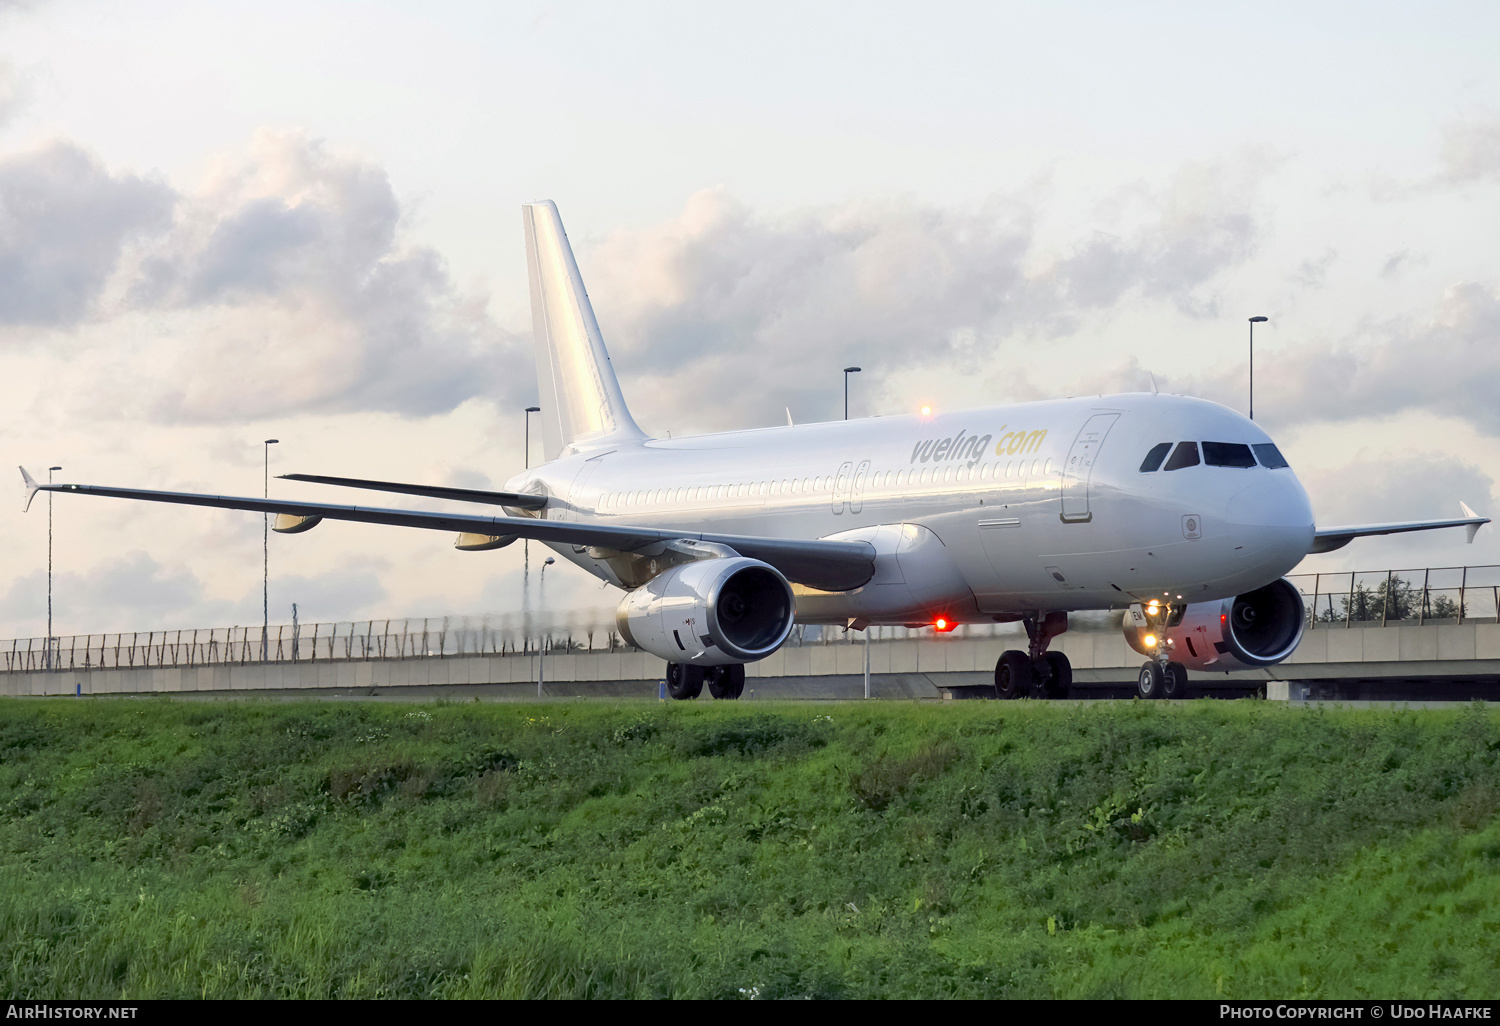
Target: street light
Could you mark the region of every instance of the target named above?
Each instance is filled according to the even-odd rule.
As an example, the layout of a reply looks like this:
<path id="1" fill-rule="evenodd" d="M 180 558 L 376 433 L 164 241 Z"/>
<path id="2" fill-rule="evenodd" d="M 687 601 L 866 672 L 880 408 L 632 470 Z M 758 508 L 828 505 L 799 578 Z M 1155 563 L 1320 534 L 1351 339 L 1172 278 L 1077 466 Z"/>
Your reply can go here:
<path id="1" fill-rule="evenodd" d="M 49 490 L 48 499 L 48 571 L 47 594 L 47 643 L 44 668 L 50 671 L 52 667 L 53 627 L 52 581 L 53 573 L 53 530 L 52 507 L 52 494 Z M 49 467 L 49 486 L 53 483 L 53 472 L 61 470 L 60 466 Z"/>
<path id="2" fill-rule="evenodd" d="M 525 469 L 529 469 L 529 456 L 530 452 L 529 443 L 529 433 L 530 415 L 536 412 L 540 412 L 540 408 L 535 406 L 525 408 L 525 461 L 524 465 Z"/>
<path id="3" fill-rule="evenodd" d="M 849 374 L 859 372 L 863 369 L 855 365 L 843 369 L 844 379 L 844 420 L 848 420 L 848 379 Z"/>
<path id="4" fill-rule="evenodd" d="M 529 539 L 523 539 L 523 633 L 529 634 L 530 621 L 529 612 Z M 524 463 L 525 469 L 529 469 L 529 427 L 531 414 L 541 410 L 536 406 L 525 407 L 525 422 Z"/>
<path id="5" fill-rule="evenodd" d="M 268 656 L 268 559 L 269 513 L 263 511 L 263 626 L 261 652 L 262 662 L 266 663 Z M 264 464 L 263 497 L 268 499 L 269 463 L 269 445 L 279 443 L 279 439 L 272 438 L 264 440 Z"/>
<path id="6" fill-rule="evenodd" d="M 543 695 L 545 644 L 545 640 L 539 640 L 538 651 L 538 673 L 537 698 L 541 699 Z M 539 606 L 544 601 L 544 591 L 545 571 L 547 567 L 555 563 L 555 558 L 550 556 L 544 562 L 540 573 L 539 586 Z"/>
<path id="7" fill-rule="evenodd" d="M 1250 334 L 1249 343 L 1249 419 L 1253 420 L 1253 336 L 1255 323 L 1264 323 L 1269 319 L 1264 316 L 1254 316 L 1249 318 L 1249 330 Z"/>

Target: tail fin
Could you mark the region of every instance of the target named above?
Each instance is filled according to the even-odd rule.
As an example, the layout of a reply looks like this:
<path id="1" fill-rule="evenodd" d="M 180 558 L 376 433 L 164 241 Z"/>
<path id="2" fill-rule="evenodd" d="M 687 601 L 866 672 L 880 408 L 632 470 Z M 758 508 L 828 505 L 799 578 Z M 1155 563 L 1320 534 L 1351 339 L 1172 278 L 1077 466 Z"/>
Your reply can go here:
<path id="1" fill-rule="evenodd" d="M 556 206 L 551 200 L 522 206 L 527 251 L 545 457 L 549 460 L 558 458 L 566 450 L 575 451 L 645 438 L 626 406 Z"/>

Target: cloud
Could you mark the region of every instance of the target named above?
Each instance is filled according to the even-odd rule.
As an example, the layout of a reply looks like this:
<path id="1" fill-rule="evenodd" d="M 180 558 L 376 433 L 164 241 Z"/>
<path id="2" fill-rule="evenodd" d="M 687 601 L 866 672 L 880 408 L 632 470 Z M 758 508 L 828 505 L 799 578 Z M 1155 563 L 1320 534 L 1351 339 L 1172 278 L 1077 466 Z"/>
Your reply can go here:
<path id="1" fill-rule="evenodd" d="M 13 64 L 0 59 L 0 128 L 2 128 L 18 113 L 24 98 L 22 86 Z M 5 9 L 0 5 L 0 14 Z"/>
<path id="2" fill-rule="evenodd" d="M 1036 204 L 1028 198 L 997 197 L 974 208 L 940 208 L 909 201 L 849 204 L 780 218 L 759 215 L 721 190 L 702 191 L 690 199 L 679 217 L 644 230 L 615 233 L 579 257 L 617 366 L 632 373 L 626 392 L 651 411 L 645 418 L 705 430 L 781 421 L 786 404 L 796 411 L 822 411 L 828 383 L 808 378 L 809 359 L 831 368 L 857 361 L 874 375 L 932 363 L 959 368 L 1012 342 L 1055 339 L 1076 330 L 1086 317 L 1108 311 L 1132 296 L 1170 305 L 1192 316 L 1212 316 L 1216 300 L 1206 285 L 1250 256 L 1259 235 L 1251 188 L 1214 168 L 1189 168 L 1166 190 L 1131 189 L 1117 197 L 1110 214 L 1122 229 L 1119 235 L 1097 232 L 1052 252 L 1038 241 Z"/>
<path id="3" fill-rule="evenodd" d="M 1363 328 L 1355 339 L 1306 344 L 1269 353 L 1257 364 L 1257 415 L 1281 427 L 1304 423 L 1391 416 L 1408 409 L 1467 419 L 1486 435 L 1500 435 L 1500 404 L 1496 404 L 1494 382 L 1500 379 L 1500 297 L 1491 285 L 1466 281 L 1446 289 L 1429 319 L 1418 322 L 1402 319 Z M 1238 367 L 1172 384 L 1174 389 L 1235 406 L 1243 392 L 1243 371 Z"/>
<path id="4" fill-rule="evenodd" d="M 54 631 L 61 635 L 155 628 L 164 629 L 260 624 L 262 612 L 262 593 L 258 573 L 253 587 L 235 599 L 213 598 L 203 580 L 188 566 L 164 563 L 142 550 L 103 560 L 85 569 L 54 574 Z M 290 622 L 292 602 L 297 602 L 302 623 L 375 615 L 390 597 L 373 566 L 359 565 L 332 569 L 314 576 L 274 575 L 269 579 L 273 623 Z M 46 573 L 38 570 L 14 578 L 0 600 L 0 622 L 11 624 L 13 631 L 32 631 L 38 637 L 46 635 Z"/>
<path id="5" fill-rule="evenodd" d="M 1440 451 L 1413 455 L 1363 454 L 1337 469 L 1298 473 L 1313 500 L 1318 522 L 1327 526 L 1403 520 L 1417 520 L 1461 515 L 1457 503 L 1462 500 L 1477 508 L 1488 508 L 1495 481 L 1479 467 Z M 1450 545 L 1453 539 L 1450 535 L 1444 539 Z"/>
<path id="6" fill-rule="evenodd" d="M 1408 249 L 1403 249 L 1394 253 L 1387 259 L 1379 273 L 1382 278 L 1392 278 L 1397 276 L 1405 269 L 1415 264 L 1426 263 L 1425 258 L 1418 254 L 1414 254 Z"/>
<path id="7" fill-rule="evenodd" d="M 71 635 L 77 632 L 132 629 L 134 624 L 195 623 L 200 616 L 224 616 L 228 611 L 224 603 L 207 602 L 203 583 L 186 568 L 168 568 L 141 550 L 106 560 L 86 572 L 71 571 L 55 573 L 53 583 L 55 633 Z M 40 570 L 15 578 L 0 603 L 0 618 L 10 623 L 27 622 L 36 625 L 38 636 L 45 635 L 46 597 L 46 573 Z"/>
<path id="8" fill-rule="evenodd" d="M 1303 262 L 1291 276 L 1294 282 L 1303 287 L 1315 289 L 1322 286 L 1329 270 L 1337 258 L 1337 252 L 1329 248 L 1323 256 L 1315 260 L 1310 259 Z M 1406 253 L 1393 257 L 1384 273 L 1389 273 Z"/>
<path id="9" fill-rule="evenodd" d="M 1442 168 L 1438 180 L 1449 185 L 1466 184 L 1500 179 L 1500 114 L 1488 113 L 1468 120 L 1451 123 L 1442 127 L 1442 141 L 1439 155 Z"/>
<path id="10" fill-rule="evenodd" d="M 1399 455 L 1383 452 L 1361 452 L 1340 468 L 1299 473 L 1313 503 L 1317 524 L 1325 527 L 1460 516 L 1459 501 L 1465 501 L 1482 515 L 1494 514 L 1494 479 L 1475 465 L 1441 451 Z M 1473 545 L 1464 545 L 1465 533 L 1456 529 L 1357 539 L 1344 549 L 1309 558 L 1298 571 L 1308 572 L 1494 564 L 1500 551 L 1500 537 L 1491 525 L 1482 527 Z"/>
<path id="11" fill-rule="evenodd" d="M 532 394 L 531 376 L 506 372 L 531 363 L 521 339 L 497 326 L 485 311 L 486 297 L 459 293 L 438 252 L 403 242 L 402 208 L 383 169 L 370 161 L 336 151 L 302 133 L 261 131 L 245 153 L 221 157 L 197 189 L 172 197 L 172 229 L 122 259 L 119 245 L 96 254 L 64 239 L 57 244 L 61 262 L 84 267 L 91 297 L 117 261 L 108 310 L 100 314 L 95 352 L 73 386 L 73 402 L 81 414 L 149 420 L 158 423 L 234 423 L 309 412 L 332 413 L 372 410 L 420 417 L 446 412 L 475 397 L 515 407 Z M 55 203 L 80 218 L 91 212 L 78 203 Z M 35 239 L 16 243 L 17 257 L 35 252 Z"/>
<path id="12" fill-rule="evenodd" d="M 37 150 L 0 159 L 0 326 L 74 326 L 91 312 L 128 243 L 167 229 L 175 197 L 165 184 L 130 174 L 111 174 L 97 157 L 73 143 L 58 140 Z"/>

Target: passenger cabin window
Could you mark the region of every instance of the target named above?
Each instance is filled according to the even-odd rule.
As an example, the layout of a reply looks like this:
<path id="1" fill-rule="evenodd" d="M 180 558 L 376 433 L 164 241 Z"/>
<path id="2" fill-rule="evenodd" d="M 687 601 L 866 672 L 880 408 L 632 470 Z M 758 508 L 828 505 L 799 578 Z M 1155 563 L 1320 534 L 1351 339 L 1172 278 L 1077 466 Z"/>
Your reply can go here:
<path id="1" fill-rule="evenodd" d="M 1149 451 L 1140 467 L 1140 472 L 1145 473 L 1158 471 L 1172 446 L 1171 442 L 1163 442 L 1156 445 Z"/>
<path id="2" fill-rule="evenodd" d="M 1165 471 L 1172 471 L 1198 465 L 1200 461 L 1197 443 L 1192 441 L 1181 441 L 1164 467 Z"/>
<path id="3" fill-rule="evenodd" d="M 1256 462 L 1248 444 L 1204 441 L 1202 445 L 1204 463 L 1211 466 L 1238 468 L 1250 468 L 1255 466 Z"/>
<path id="4" fill-rule="evenodd" d="M 1274 443 L 1253 444 L 1252 448 L 1261 465 L 1269 469 L 1278 469 L 1287 468 L 1289 465 Z"/>

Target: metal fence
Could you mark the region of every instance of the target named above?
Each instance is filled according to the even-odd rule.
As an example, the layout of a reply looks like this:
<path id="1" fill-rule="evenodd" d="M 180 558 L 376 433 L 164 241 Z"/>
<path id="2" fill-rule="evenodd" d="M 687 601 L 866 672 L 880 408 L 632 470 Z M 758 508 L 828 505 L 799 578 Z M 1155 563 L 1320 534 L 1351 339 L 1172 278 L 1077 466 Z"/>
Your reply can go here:
<path id="1" fill-rule="evenodd" d="M 1496 622 L 1500 604 L 1500 565 L 1472 566 L 1290 575 L 1287 579 L 1301 590 L 1308 612 L 1308 627 L 1315 629 L 1400 623 L 1421 624 L 1433 623 Z"/>
<path id="2" fill-rule="evenodd" d="M 357 661 L 521 655 L 543 652 L 632 651 L 608 622 L 593 612 L 586 614 L 511 614 L 502 616 L 417 618 L 271 626 L 263 635 L 261 627 L 206 628 L 84 635 L 0 641 L 0 673 L 123 668 L 178 668 L 265 663 Z M 1290 575 L 1287 579 L 1303 593 L 1311 629 L 1402 623 L 1496 622 L 1500 603 L 1500 565 Z M 786 645 L 792 646 L 862 643 L 867 633 L 813 625 L 797 625 Z M 992 637 L 1020 630 L 1016 624 L 968 624 L 953 630 L 952 637 Z M 930 628 L 870 627 L 867 632 L 872 642 L 931 636 Z M 1118 619 L 1108 614 L 1074 614 L 1074 629 L 1118 629 Z"/>
<path id="3" fill-rule="evenodd" d="M 539 652 L 636 651 L 611 627 L 590 619 L 546 621 L 539 617 L 528 623 L 522 616 L 416 618 L 270 626 L 263 636 L 261 627 L 206 628 L 65 636 L 51 639 L 37 638 L 0 642 L 0 672 L 36 672 L 123 668 L 171 668 L 268 663 L 387 660 L 525 655 Z M 787 646 L 863 642 L 864 634 L 835 627 L 796 625 Z M 954 636 L 987 637 L 1019 629 L 1012 625 L 975 624 L 956 627 Z M 898 627 L 871 627 L 871 640 L 883 641 L 930 632 Z"/>

